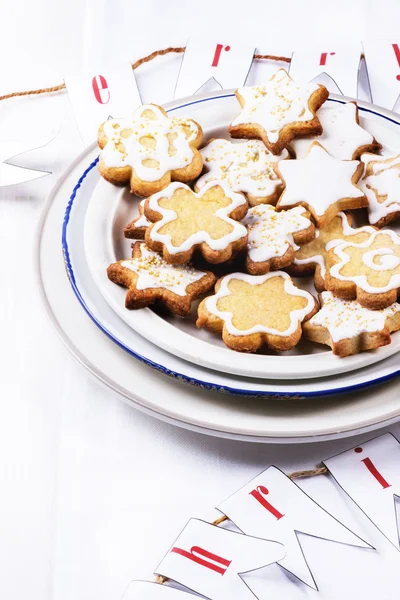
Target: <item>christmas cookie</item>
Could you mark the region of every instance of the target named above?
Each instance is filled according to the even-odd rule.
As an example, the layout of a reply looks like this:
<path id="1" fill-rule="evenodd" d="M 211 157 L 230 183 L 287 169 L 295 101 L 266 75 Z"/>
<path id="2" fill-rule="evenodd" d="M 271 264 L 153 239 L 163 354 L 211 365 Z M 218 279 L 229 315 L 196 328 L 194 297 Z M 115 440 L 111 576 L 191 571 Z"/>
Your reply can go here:
<path id="1" fill-rule="evenodd" d="M 361 306 L 356 300 L 345 300 L 336 297 L 330 292 L 323 292 L 320 297 L 321 309 L 308 321 L 303 324 L 303 331 L 304 337 L 312 341 L 330 346 L 335 354 L 342 357 L 390 344 L 391 340 L 390 333 L 400 329 L 400 304 L 396 303 L 384 309 L 378 310 L 371 310 Z"/>
<path id="2" fill-rule="evenodd" d="M 325 227 L 335 216 L 340 210 L 361 208 L 367 206 L 368 202 L 364 194 L 356 184 L 361 176 L 363 169 L 362 163 L 358 161 L 342 161 L 332 157 L 319 143 L 313 142 L 305 158 L 298 160 L 280 161 L 277 166 L 278 173 L 286 187 L 277 204 L 278 209 L 301 205 L 308 209 L 319 227 Z"/>
<path id="3" fill-rule="evenodd" d="M 141 239 L 145 239 L 145 233 L 147 229 L 151 224 L 144 214 L 144 208 L 145 200 L 141 200 L 138 205 L 140 216 L 133 220 L 126 226 L 124 230 L 124 234 L 126 238 Z"/>
<path id="4" fill-rule="evenodd" d="M 396 302 L 400 287 L 400 236 L 390 230 L 377 231 L 371 234 L 365 242 L 358 244 L 346 242 L 340 244 L 328 251 L 327 270 L 325 280 L 327 290 L 331 291 L 337 296 L 347 299 L 357 299 L 361 305 L 374 310 L 385 308 Z"/>
<path id="5" fill-rule="evenodd" d="M 273 350 L 290 350 L 298 343 L 302 334 L 301 323 L 311 317 L 317 311 L 317 303 L 313 296 L 306 291 L 298 289 L 286 273 L 277 271 L 260 276 L 254 276 L 241 273 L 230 274 L 220 279 L 215 286 L 216 293 L 203 300 L 199 305 L 197 325 L 222 334 L 223 341 L 231 349 L 244 352 L 255 352 L 263 346 Z"/>
<path id="6" fill-rule="evenodd" d="M 300 248 L 295 252 L 294 259 L 288 270 L 291 275 L 297 275 L 301 276 L 314 274 L 314 283 L 318 293 L 325 290 L 326 260 L 328 251 L 335 246 L 344 241 L 349 241 L 357 244 L 365 241 L 375 231 L 375 227 L 367 226 L 356 228 L 352 228 L 352 220 L 351 215 L 340 212 L 326 226 L 316 230 L 314 239 Z"/>
<path id="7" fill-rule="evenodd" d="M 143 242 L 135 242 L 133 249 L 133 258 L 120 261 L 109 266 L 107 272 L 109 279 L 115 283 L 128 288 L 125 305 L 129 309 L 136 309 L 143 308 L 158 302 L 166 306 L 170 312 L 183 317 L 189 314 L 193 300 L 204 294 L 212 288 L 216 279 L 215 275 L 210 272 L 199 271 L 190 265 L 171 265 L 167 263 L 156 253 L 147 248 Z"/>
<path id="8" fill-rule="evenodd" d="M 253 140 L 237 143 L 222 139 L 216 139 L 211 141 L 200 151 L 206 171 L 198 180 L 195 185 L 196 192 L 208 182 L 218 180 L 225 181 L 232 191 L 244 193 L 250 205 L 254 206 L 260 204 L 275 204 L 284 188 L 273 167 L 278 160 L 289 158 L 289 152 L 285 149 L 277 156 L 270 153 L 262 142 L 258 140 Z"/>
<path id="9" fill-rule="evenodd" d="M 247 271 L 253 275 L 261 275 L 267 273 L 271 270 L 278 270 L 292 264 L 298 246 L 308 243 L 314 236 L 315 228 L 309 217 L 309 213 L 302 207 L 297 207 L 286 211 L 276 212 L 275 208 L 269 205 L 261 205 L 250 209 L 242 222 L 247 227 L 248 233 L 248 252 L 246 260 Z"/>
<path id="10" fill-rule="evenodd" d="M 365 130 L 359 125 L 358 108 L 355 102 L 350 102 L 345 104 L 335 104 L 332 106 L 322 106 L 317 112 L 317 116 L 321 124 L 323 130 L 321 135 L 304 138 L 300 138 L 293 140 L 291 147 L 294 152 L 297 159 L 305 157 L 312 142 L 317 140 L 328 152 L 332 156 L 341 160 L 350 160 L 358 159 L 363 152 L 373 152 L 381 150 L 381 145 L 375 140 L 374 136 Z"/>
<path id="11" fill-rule="evenodd" d="M 243 87 L 236 91 L 236 96 L 242 108 L 242 113 L 230 124 L 229 131 L 233 138 L 252 138 L 261 139 L 270 151 L 274 154 L 280 154 L 293 138 L 300 135 L 318 135 L 323 132 L 318 118 L 315 113 L 326 100 L 329 94 L 327 89 L 322 85 L 310 84 L 306 87 L 299 86 L 290 77 L 284 69 L 279 69 L 266 84 L 252 87 Z"/>
<path id="12" fill-rule="evenodd" d="M 360 158 L 365 165 L 365 171 L 364 176 L 360 183 L 360 187 L 364 191 L 369 203 L 368 209 L 369 219 L 370 223 L 378 227 L 384 226 L 400 217 L 400 154 L 393 157 L 383 157 L 370 154 L 365 154 Z"/>
<path id="13" fill-rule="evenodd" d="M 187 186 L 181 183 L 173 183 L 163 191 L 150 197 L 145 204 L 145 215 L 153 224 L 147 229 L 145 237 L 147 245 L 152 249 L 163 253 L 164 258 L 168 263 L 183 264 L 190 260 L 195 249 L 199 249 L 206 260 L 211 263 L 220 263 L 229 260 L 234 252 L 244 249 L 247 243 L 247 230 L 239 221 L 243 219 L 249 207 L 244 195 L 232 192 L 224 182 L 211 182 L 203 187 L 199 193 L 195 193 Z"/>
<path id="14" fill-rule="evenodd" d="M 194 180 L 202 171 L 202 159 L 198 149 L 202 140 L 202 130 L 199 124 L 190 119 L 170 118 L 161 107 L 154 105 L 144 105 L 135 111 L 131 119 L 110 119 L 101 125 L 98 136 L 98 142 L 101 149 L 99 164 L 100 174 L 107 180 L 115 184 L 123 184 L 130 182 L 131 192 L 139 196 L 147 196 L 163 189 L 173 180 L 187 182 Z"/>

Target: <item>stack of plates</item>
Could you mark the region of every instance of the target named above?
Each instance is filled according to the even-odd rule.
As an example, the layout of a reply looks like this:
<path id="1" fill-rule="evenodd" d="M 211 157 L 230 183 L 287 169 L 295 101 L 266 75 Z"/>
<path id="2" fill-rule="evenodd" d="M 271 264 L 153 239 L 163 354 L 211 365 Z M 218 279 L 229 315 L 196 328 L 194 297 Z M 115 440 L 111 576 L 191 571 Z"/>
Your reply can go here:
<path id="1" fill-rule="evenodd" d="M 136 201 L 126 189 L 118 188 L 101 179 L 97 170 L 97 149 L 93 146 L 80 156 L 57 185 L 48 201 L 39 229 L 37 247 L 37 265 L 41 292 L 47 312 L 67 345 L 90 370 L 132 401 L 160 416 L 203 431 L 240 438 L 284 441 L 326 437 L 372 428 L 400 417 L 400 396 L 396 378 L 399 374 L 400 331 L 393 335 L 391 345 L 346 358 L 338 358 L 325 346 L 302 342 L 291 352 L 279 355 L 245 355 L 226 348 L 220 338 L 205 330 L 196 330 L 194 319 L 185 320 L 156 313 L 149 309 L 129 311 L 124 308 L 125 290 L 109 282 L 105 271 L 109 264 L 130 256 L 132 243 L 123 236 L 123 227 L 138 214 Z M 227 126 L 237 112 L 237 103 L 232 93 L 223 92 L 189 101 L 176 102 L 165 108 L 178 117 L 192 117 L 202 124 L 206 138 L 226 136 Z M 400 149 L 400 122 L 394 114 L 359 102 L 361 124 L 392 152 Z M 343 98 L 331 98 L 328 102 L 345 102 Z M 157 369 L 161 374 L 144 367 L 143 363 Z M 84 311 L 90 316 L 98 330 L 90 322 Z M 75 297 L 65 287 L 72 286 Z"/>

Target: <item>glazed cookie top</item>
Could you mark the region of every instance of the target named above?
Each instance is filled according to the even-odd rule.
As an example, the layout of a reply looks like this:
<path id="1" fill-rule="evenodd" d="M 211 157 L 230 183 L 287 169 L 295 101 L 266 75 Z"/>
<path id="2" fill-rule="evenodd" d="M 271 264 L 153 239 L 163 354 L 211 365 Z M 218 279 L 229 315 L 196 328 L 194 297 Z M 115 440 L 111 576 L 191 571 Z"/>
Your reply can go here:
<path id="1" fill-rule="evenodd" d="M 263 143 L 259 139 L 236 143 L 223 139 L 216 139 L 211 141 L 200 151 L 207 172 L 199 178 L 196 184 L 196 189 L 201 189 L 206 183 L 216 180 L 225 181 L 233 191 L 246 193 L 257 198 L 264 198 L 275 194 L 282 185 L 281 181 L 274 170 L 273 165 L 277 161 L 290 157 L 288 152 L 285 148 L 281 154 L 276 156 L 269 152 Z"/>
<path id="2" fill-rule="evenodd" d="M 286 211 L 276 212 L 275 208 L 269 205 L 260 205 L 249 210 L 242 222 L 247 228 L 248 232 L 248 253 L 251 260 L 255 262 L 262 262 L 277 257 L 282 257 L 291 245 L 296 250 L 300 249 L 295 243 L 292 234 L 309 229 L 312 224 L 309 218 L 309 213 L 302 207 L 297 207 Z"/>
<path id="3" fill-rule="evenodd" d="M 279 132 L 285 126 L 297 122 L 305 122 L 313 119 L 314 115 L 309 108 L 309 100 L 312 94 L 320 88 L 317 84 L 310 84 L 306 87 L 298 85 L 291 79 L 286 70 L 280 68 L 266 84 L 250 87 L 244 87 L 237 90 L 244 103 L 241 112 L 231 125 L 234 126 L 253 123 L 261 126 L 267 133 L 269 141 L 273 143 L 279 139 Z"/>
<path id="4" fill-rule="evenodd" d="M 187 185 L 177 182 L 171 184 L 164 190 L 150 197 L 147 201 L 145 213 L 148 205 L 150 210 L 162 216 L 150 229 L 150 236 L 152 240 L 163 243 L 170 254 L 188 251 L 195 245 L 205 242 L 212 250 L 222 250 L 232 243 L 248 235 L 245 226 L 228 216 L 238 207 L 247 206 L 247 201 L 243 195 L 233 192 L 224 182 L 211 182 L 203 187 L 199 193 L 194 193 Z"/>
<path id="5" fill-rule="evenodd" d="M 193 160 L 193 151 L 191 145 L 198 137 L 200 129 L 197 123 L 190 119 L 169 118 L 157 105 L 145 105 L 138 108 L 130 119 L 111 119 L 105 122 L 102 126 L 107 142 L 101 153 L 101 158 L 107 168 L 116 168 L 130 166 L 141 180 L 150 182 L 159 180 L 169 171 L 186 167 Z"/>
<path id="6" fill-rule="evenodd" d="M 317 229 L 315 233 L 315 239 L 298 249 L 295 256 L 294 265 L 301 265 L 313 263 L 319 265 L 321 276 L 324 277 L 326 270 L 326 258 L 329 250 L 344 241 L 349 241 L 353 243 L 360 243 L 365 241 L 375 230 L 372 226 L 365 226 L 357 228 L 352 228 L 345 213 L 339 212 L 333 220 L 325 227 Z"/>
<path id="7" fill-rule="evenodd" d="M 220 318 L 224 323 L 229 334 L 237 336 L 250 335 L 256 333 L 265 333 L 280 336 L 290 336 L 296 332 L 300 323 L 311 313 L 315 306 L 315 300 L 312 295 L 305 291 L 297 288 L 286 273 L 278 271 L 261 276 L 253 276 L 241 273 L 234 273 L 226 276 L 222 279 L 217 293 L 207 298 L 205 302 L 205 306 L 208 312 Z"/>
<path id="8" fill-rule="evenodd" d="M 323 128 L 323 133 L 319 136 L 313 136 L 306 138 L 297 138 L 290 144 L 298 160 L 305 157 L 312 142 L 317 140 L 333 157 L 342 160 L 351 160 L 356 155 L 358 151 L 366 146 L 373 145 L 375 142 L 373 135 L 368 132 L 359 125 L 357 121 L 357 105 L 353 102 L 331 106 L 325 105 L 318 110 L 316 114 Z"/>
<path id="9" fill-rule="evenodd" d="M 371 310 L 362 306 L 355 300 L 346 300 L 336 297 L 330 292 L 323 292 L 320 296 L 322 307 L 307 323 L 311 326 L 320 326 L 327 329 L 333 342 L 338 342 L 342 340 L 356 337 L 364 333 L 369 333 L 381 331 L 385 328 L 386 320 L 400 311 L 400 304 L 396 303 L 387 308 L 379 310 Z"/>
<path id="10" fill-rule="evenodd" d="M 331 250 L 335 257 L 335 263 L 330 268 L 330 274 L 337 279 L 345 281 L 351 281 L 366 292 L 373 294 L 384 293 L 400 287 L 400 236 L 391 230 L 374 231 L 363 244 L 341 243 Z"/>
<path id="11" fill-rule="evenodd" d="M 180 296 L 185 296 L 187 287 L 203 278 L 207 273 L 195 269 L 190 265 L 172 265 L 164 261 L 158 253 L 151 251 L 143 242 L 140 246 L 140 256 L 120 262 L 121 266 L 134 272 L 138 276 L 135 287 L 139 290 L 162 288 L 170 291 Z"/>
<path id="12" fill-rule="evenodd" d="M 369 219 L 372 224 L 376 223 L 381 219 L 386 217 L 394 213 L 400 212 L 400 155 L 389 157 L 382 157 L 371 154 L 365 154 L 360 157 L 362 161 L 366 165 L 365 174 L 359 185 L 366 195 L 369 203 L 368 211 L 369 215 Z"/>

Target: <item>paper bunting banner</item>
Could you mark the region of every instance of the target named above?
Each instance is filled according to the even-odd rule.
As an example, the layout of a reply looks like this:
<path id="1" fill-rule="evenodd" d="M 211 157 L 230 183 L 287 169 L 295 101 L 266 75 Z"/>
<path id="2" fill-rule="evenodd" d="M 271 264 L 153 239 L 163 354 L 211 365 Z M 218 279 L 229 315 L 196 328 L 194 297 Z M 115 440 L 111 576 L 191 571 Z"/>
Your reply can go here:
<path id="1" fill-rule="evenodd" d="M 189 38 L 185 51 L 175 90 L 174 98 L 181 98 L 202 92 L 241 87 L 245 82 L 251 66 L 255 50 L 255 46 L 241 42 L 237 39 L 219 39 L 214 41 L 200 37 Z"/>
<path id="2" fill-rule="evenodd" d="M 363 45 L 370 87 L 372 100 L 374 104 L 393 110 L 396 104 L 400 94 L 400 41 L 379 40 L 377 41 L 363 41 Z"/>
<path id="3" fill-rule="evenodd" d="M 392 434 L 387 433 L 324 461 L 324 463 L 338 483 L 343 489 L 396 548 L 400 550 L 398 527 L 395 503 L 395 496 L 400 497 L 400 443 Z"/>
<path id="4" fill-rule="evenodd" d="M 247 536 L 218 527 L 197 519 L 191 519 L 188 523 L 156 570 L 157 573 L 167 577 L 196 592 L 212 600 L 254 600 L 254 594 L 239 575 L 259 569 L 282 559 L 285 554 L 284 548 L 281 544 L 263 539 Z"/>
<path id="5" fill-rule="evenodd" d="M 85 145 L 89 145 L 97 140 L 97 132 L 100 124 L 109 118 L 128 117 L 141 103 L 141 98 L 134 74 L 130 63 L 126 62 L 118 65 L 98 65 L 79 73 L 76 72 L 65 77 L 65 81 L 74 116 L 82 139 Z"/>
<path id="6" fill-rule="evenodd" d="M 335 45 L 312 50 L 296 51 L 293 53 L 290 65 L 290 75 L 297 83 L 307 83 L 313 80 L 317 83 L 322 74 L 327 75 L 320 82 L 325 84 L 331 93 L 339 93 L 356 99 L 358 95 L 358 72 L 361 55 L 361 42 L 344 45 Z"/>
<path id="7" fill-rule="evenodd" d="M 311 587 L 318 589 L 307 563 L 297 536 L 298 532 L 333 541 L 360 547 L 371 547 L 338 521 L 314 501 L 281 471 L 272 465 L 216 508 L 222 512 L 246 535 L 255 535 L 278 541 L 284 545 L 286 552 L 284 559 L 279 561 L 280 565 Z"/>
<path id="8" fill-rule="evenodd" d="M 132 581 L 121 600 L 194 600 L 193 594 L 178 590 L 177 589 L 154 583 L 142 581 Z"/>
<path id="9" fill-rule="evenodd" d="M 4 140 L 0 141 L 0 187 L 18 184 L 34 180 L 50 174 L 50 172 L 26 168 L 13 165 L 8 162 L 21 155 L 33 150 L 38 149 L 47 145 L 57 136 L 59 131 L 58 130 L 39 140 L 28 139 L 16 140 Z"/>

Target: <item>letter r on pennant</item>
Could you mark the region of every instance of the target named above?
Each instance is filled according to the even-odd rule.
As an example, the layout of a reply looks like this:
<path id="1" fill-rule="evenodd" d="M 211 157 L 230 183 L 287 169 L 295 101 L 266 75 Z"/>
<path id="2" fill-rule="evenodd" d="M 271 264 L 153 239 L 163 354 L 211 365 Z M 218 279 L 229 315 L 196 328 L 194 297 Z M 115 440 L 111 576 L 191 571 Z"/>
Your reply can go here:
<path id="1" fill-rule="evenodd" d="M 226 559 L 197 546 L 192 546 L 191 550 L 189 551 L 176 547 L 172 547 L 171 553 L 175 553 L 185 557 L 192 561 L 213 571 L 223 576 L 230 565 L 232 561 Z"/>
<path id="2" fill-rule="evenodd" d="M 269 494 L 269 490 L 264 486 L 257 486 L 257 488 L 248 493 L 252 496 L 278 520 L 286 516 L 278 510 L 270 503 L 266 500 L 265 495 Z"/>

